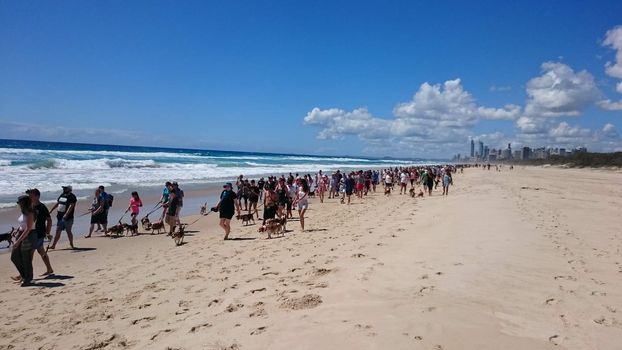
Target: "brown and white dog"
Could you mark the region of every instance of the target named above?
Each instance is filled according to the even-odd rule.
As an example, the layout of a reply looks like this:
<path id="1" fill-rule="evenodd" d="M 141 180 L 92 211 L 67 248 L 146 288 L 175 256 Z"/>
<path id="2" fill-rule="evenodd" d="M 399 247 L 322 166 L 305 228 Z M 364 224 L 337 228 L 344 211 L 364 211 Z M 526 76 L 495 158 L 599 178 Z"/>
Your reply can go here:
<path id="1" fill-rule="evenodd" d="M 258 232 L 266 232 L 268 235 L 268 239 L 271 239 L 273 234 L 278 234 L 276 233 L 284 232 L 283 226 L 280 222 L 280 219 L 270 219 L 266 221 L 265 225 L 261 226 L 258 230 Z"/>
<path id="2" fill-rule="evenodd" d="M 176 246 L 179 246 L 183 244 L 183 240 L 185 236 L 185 226 L 186 228 L 187 224 L 181 224 L 177 226 L 179 227 L 179 228 L 178 232 L 173 233 L 172 237 L 175 242 Z"/>
<path id="3" fill-rule="evenodd" d="M 384 195 L 388 195 L 387 196 L 391 194 L 391 187 L 387 186 L 386 186 L 384 191 Z"/>
<path id="4" fill-rule="evenodd" d="M 138 224 L 134 225 L 130 224 L 125 224 L 124 222 L 123 226 L 126 231 L 126 235 L 137 235 L 138 233 Z"/>
<path id="5" fill-rule="evenodd" d="M 421 190 L 417 193 L 417 197 L 422 197 L 424 196 L 424 192 Z"/>
<path id="6" fill-rule="evenodd" d="M 208 211 L 207 206 L 207 201 L 205 204 L 200 207 L 200 215 L 207 215 Z"/>
<path id="7" fill-rule="evenodd" d="M 147 231 L 151 230 L 151 224 L 148 215 L 141 219 L 141 223 L 144 230 Z"/>
<path id="8" fill-rule="evenodd" d="M 159 235 L 160 234 L 164 228 L 164 223 L 161 221 L 153 223 L 150 226 L 151 234 L 154 234 L 155 231 L 157 231 Z"/>
<path id="9" fill-rule="evenodd" d="M 108 232 L 111 234 L 118 235 L 116 236 L 121 235 L 124 233 L 125 229 L 125 224 L 123 224 L 119 221 L 120 222 L 116 225 L 112 226 L 108 228 Z"/>
<path id="10" fill-rule="evenodd" d="M 252 221 L 255 225 L 254 214 L 250 213 L 251 214 L 245 214 L 237 215 L 237 219 L 240 220 L 242 220 L 243 225 L 246 226 L 251 223 L 249 222 Z"/>

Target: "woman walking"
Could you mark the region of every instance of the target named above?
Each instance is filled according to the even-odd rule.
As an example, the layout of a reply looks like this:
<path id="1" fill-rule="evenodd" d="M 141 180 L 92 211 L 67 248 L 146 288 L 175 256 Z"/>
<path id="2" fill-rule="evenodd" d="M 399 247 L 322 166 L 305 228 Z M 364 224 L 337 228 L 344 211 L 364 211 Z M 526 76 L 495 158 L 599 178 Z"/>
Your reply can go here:
<path id="1" fill-rule="evenodd" d="M 212 209 L 219 212 L 220 223 L 219 224 L 223 229 L 225 233 L 224 240 L 228 240 L 231 228 L 230 222 L 235 213 L 237 208 L 237 215 L 240 215 L 241 208 L 238 200 L 237 199 L 237 195 L 232 189 L 232 183 L 226 183 L 223 187 L 223 191 L 221 192 L 220 199 L 219 203 Z"/>
<path id="2" fill-rule="evenodd" d="M 142 206 L 143 205 L 141 200 L 137 192 L 133 191 L 131 194 L 131 196 L 129 204 L 127 211 L 130 211 L 131 215 L 131 221 L 132 225 L 136 227 L 138 223 L 137 217 Z"/>
<path id="3" fill-rule="evenodd" d="M 21 276 L 12 278 L 17 282 L 21 282 L 22 287 L 32 285 L 33 273 L 33 269 L 32 262 L 34 250 L 33 248 L 37 238 L 36 232 L 33 230 L 34 224 L 34 213 L 31 198 L 27 195 L 23 195 L 18 198 L 17 203 L 22 214 L 18 217 L 18 237 L 12 248 L 11 259 Z"/>
<path id="4" fill-rule="evenodd" d="M 305 213 L 308 208 L 308 195 L 310 191 L 309 185 L 307 183 L 305 179 L 301 180 L 301 185 L 295 200 L 294 199 L 294 204 L 297 206 L 298 210 L 300 223 L 303 233 L 305 229 L 304 226 L 304 217 Z"/>

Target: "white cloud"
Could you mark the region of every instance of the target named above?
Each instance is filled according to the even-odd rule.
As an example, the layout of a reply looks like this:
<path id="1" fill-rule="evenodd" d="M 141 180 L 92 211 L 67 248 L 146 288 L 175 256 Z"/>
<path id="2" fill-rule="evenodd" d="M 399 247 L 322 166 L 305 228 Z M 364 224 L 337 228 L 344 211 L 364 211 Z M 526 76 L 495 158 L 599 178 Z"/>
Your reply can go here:
<path id="1" fill-rule="evenodd" d="M 411 101 L 398 104 L 394 109 L 394 115 L 399 118 L 410 119 L 418 119 L 437 120 L 441 124 L 445 123 L 449 127 L 465 127 L 474 125 L 480 119 L 516 119 L 520 114 L 520 107 L 513 105 L 507 105 L 501 109 L 477 106 L 473 97 L 462 87 L 460 79 L 446 81 L 442 86 L 439 84 L 431 85 L 427 82 L 421 85 Z"/>
<path id="2" fill-rule="evenodd" d="M 409 152 L 439 154 L 444 150 L 461 147 L 468 138 L 470 128 L 483 119 L 509 120 L 517 118 L 522 112 L 519 106 L 509 104 L 501 108 L 479 106 L 469 92 L 465 91 L 459 79 L 446 81 L 443 85 L 423 83 L 414 95 L 411 101 L 397 104 L 393 109 L 394 119 L 386 119 L 375 117 L 365 107 L 348 111 L 336 108 L 325 109 L 313 108 L 304 118 L 304 124 L 321 128 L 317 136 L 321 139 L 339 139 L 349 135 L 354 135 L 386 152 L 386 146 L 390 144 L 391 153 L 397 150 L 402 154 Z"/>
<path id="3" fill-rule="evenodd" d="M 350 112 L 340 109 L 334 108 L 323 110 L 316 107 L 311 110 L 304 118 L 304 123 L 308 125 L 317 126 L 321 128 L 317 138 L 324 139 L 339 139 L 346 135 L 356 135 L 364 139 L 376 139 L 389 136 L 390 132 L 390 122 L 386 120 L 374 117 L 369 112 L 366 108 L 359 108 Z"/>
<path id="4" fill-rule="evenodd" d="M 605 38 L 603 42 L 603 46 L 610 47 L 616 51 L 615 57 L 617 61 L 613 62 L 608 61 L 605 65 L 605 70 L 606 74 L 612 77 L 622 79 L 622 26 L 617 26 L 612 29 L 607 31 Z M 598 102 L 598 104 L 601 108 L 608 110 L 622 110 L 622 100 L 615 102 L 609 99 L 606 99 Z M 616 84 L 616 90 L 618 93 L 622 93 L 622 81 Z"/>
<path id="5" fill-rule="evenodd" d="M 556 62 L 546 62 L 541 65 L 542 75 L 531 79 L 527 84 L 526 91 L 529 97 L 526 103 L 525 110 L 526 115 L 532 117 L 548 117 L 571 116 L 578 116 L 582 110 L 594 102 L 599 97 L 600 93 L 595 83 L 592 75 L 585 70 L 575 73 L 572 68 L 565 64 Z"/>
<path id="6" fill-rule="evenodd" d="M 618 110 L 622 110 L 622 100 L 615 102 L 609 99 L 605 99 L 607 100 L 602 100 L 597 102 L 598 106 L 606 110 L 610 110 L 614 111 Z"/>
<path id="7" fill-rule="evenodd" d="M 601 129 L 594 130 L 576 125 L 571 125 L 564 121 L 556 123 L 550 118 L 544 119 L 536 119 L 517 126 L 518 132 L 513 138 L 515 143 L 527 145 L 531 147 L 564 147 L 568 148 L 581 147 L 586 147 L 590 150 L 595 151 L 615 151 L 621 147 L 619 135 L 614 125 L 609 123 L 605 124 Z"/>
<path id="8" fill-rule="evenodd" d="M 616 52 L 616 62 L 607 62 L 605 66 L 605 71 L 608 75 L 613 77 L 622 79 L 622 26 L 617 26 L 607 31 L 603 45 L 609 47 L 613 48 Z"/>
<path id="9" fill-rule="evenodd" d="M 550 121 L 544 118 L 537 118 L 525 116 L 520 116 L 522 117 L 518 118 L 515 124 L 520 133 L 525 134 L 542 134 L 546 132 L 550 124 Z"/>

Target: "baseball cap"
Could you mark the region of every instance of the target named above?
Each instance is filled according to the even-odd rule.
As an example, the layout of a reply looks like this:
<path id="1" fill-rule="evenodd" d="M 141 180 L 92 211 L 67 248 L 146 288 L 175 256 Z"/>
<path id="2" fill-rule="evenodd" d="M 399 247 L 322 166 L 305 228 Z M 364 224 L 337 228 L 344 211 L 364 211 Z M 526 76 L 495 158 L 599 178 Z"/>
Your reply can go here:
<path id="1" fill-rule="evenodd" d="M 72 186 L 70 185 L 65 185 L 67 186 L 62 186 L 63 189 L 69 189 L 71 191 L 72 190 Z"/>
<path id="2" fill-rule="evenodd" d="M 232 187 L 232 183 L 228 182 L 224 184 L 223 188 L 228 187 Z"/>
<path id="3" fill-rule="evenodd" d="M 40 196 L 40 191 L 36 188 L 32 188 L 34 189 L 27 189 L 25 192 L 25 193 L 31 195 L 29 194 L 33 194 L 37 196 Z"/>

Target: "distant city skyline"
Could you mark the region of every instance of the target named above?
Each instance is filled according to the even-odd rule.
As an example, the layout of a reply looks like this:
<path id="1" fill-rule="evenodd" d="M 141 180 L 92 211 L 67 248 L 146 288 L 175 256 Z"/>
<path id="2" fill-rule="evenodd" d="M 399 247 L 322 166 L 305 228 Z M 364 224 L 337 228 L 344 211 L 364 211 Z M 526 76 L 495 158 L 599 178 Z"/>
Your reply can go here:
<path id="1" fill-rule="evenodd" d="M 59 1 L 1 1 L 0 11 L 0 138 L 282 153 L 449 159 L 473 139 L 484 142 L 473 153 L 484 153 L 487 145 L 539 145 L 607 151 L 622 150 L 622 21 L 621 1 L 569 2 L 564 4 L 529 0 L 515 3 L 418 2 L 291 2 L 281 1 L 245 2 L 136 0 L 131 2 Z"/>
<path id="2" fill-rule="evenodd" d="M 469 151 L 466 156 L 458 153 L 452 157 L 452 161 L 486 161 L 511 160 L 547 159 L 552 155 L 556 155 L 564 157 L 574 154 L 576 152 L 586 152 L 589 150 L 585 147 L 576 147 L 572 148 L 544 146 L 536 146 L 534 147 L 526 145 L 513 150 L 510 142 L 505 148 L 499 146 L 491 148 L 478 140 L 478 148 L 475 152 L 475 140 L 471 139 L 469 143 Z"/>

